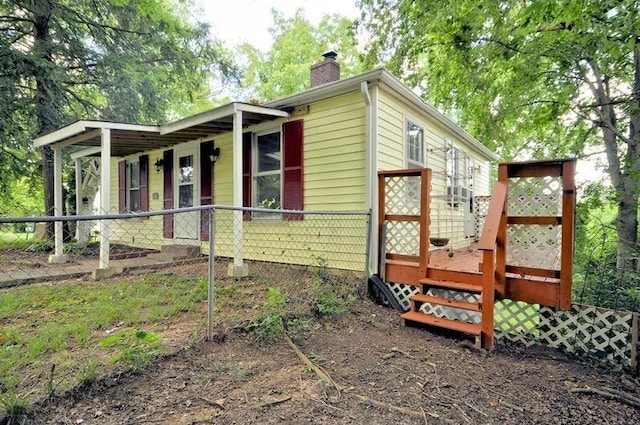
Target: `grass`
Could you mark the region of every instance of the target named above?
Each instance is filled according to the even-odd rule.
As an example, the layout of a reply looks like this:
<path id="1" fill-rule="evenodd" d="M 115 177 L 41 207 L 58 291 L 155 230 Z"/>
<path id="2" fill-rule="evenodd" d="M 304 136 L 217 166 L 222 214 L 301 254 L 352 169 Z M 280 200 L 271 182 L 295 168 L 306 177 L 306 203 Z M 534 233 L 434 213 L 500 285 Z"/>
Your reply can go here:
<path id="1" fill-rule="evenodd" d="M 13 394 L 22 396 L 26 394 L 39 398 L 55 392 L 89 383 L 97 379 L 99 369 L 118 363 L 131 370 L 143 367 L 162 351 L 161 338 L 153 331 L 155 326 L 179 314 L 199 308 L 206 299 L 206 282 L 199 279 L 192 279 L 163 274 L 150 274 L 135 281 L 128 279 L 114 281 L 84 282 L 45 286 L 32 286 L 0 291 L 0 391 L 8 401 Z"/>

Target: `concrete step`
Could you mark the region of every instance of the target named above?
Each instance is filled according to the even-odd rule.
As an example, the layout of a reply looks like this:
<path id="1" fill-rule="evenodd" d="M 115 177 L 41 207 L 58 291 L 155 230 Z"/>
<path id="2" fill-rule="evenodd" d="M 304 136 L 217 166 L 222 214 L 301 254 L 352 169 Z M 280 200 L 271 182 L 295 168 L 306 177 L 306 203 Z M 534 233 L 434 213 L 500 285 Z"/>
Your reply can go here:
<path id="1" fill-rule="evenodd" d="M 166 258 L 174 261 L 177 260 L 191 259 L 199 257 L 201 254 L 200 245 L 183 245 L 173 244 L 171 245 L 163 245 L 161 248 L 161 254 Z"/>

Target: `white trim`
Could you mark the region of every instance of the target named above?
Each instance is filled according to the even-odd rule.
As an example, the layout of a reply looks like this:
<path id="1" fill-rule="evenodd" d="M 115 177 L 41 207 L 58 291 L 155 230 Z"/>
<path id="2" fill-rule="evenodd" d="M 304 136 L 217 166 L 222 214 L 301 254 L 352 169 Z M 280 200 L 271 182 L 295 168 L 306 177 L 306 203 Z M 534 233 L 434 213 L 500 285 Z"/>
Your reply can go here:
<path id="1" fill-rule="evenodd" d="M 160 128 L 160 135 L 168 134 L 195 126 L 205 123 L 218 120 L 222 118 L 234 116 L 238 112 L 244 112 L 260 114 L 267 116 L 278 117 L 288 117 L 289 113 L 282 110 L 255 105 L 234 102 L 186 118 L 162 125 Z"/>
<path id="2" fill-rule="evenodd" d="M 403 143 L 404 161 L 403 161 L 405 168 L 422 168 L 426 167 L 427 161 L 427 148 L 425 129 L 427 128 L 421 120 L 416 120 L 411 115 L 403 114 Z M 415 161 L 410 158 L 408 128 L 409 122 L 423 130 L 422 131 L 422 143 L 421 150 L 422 162 Z"/>
<path id="3" fill-rule="evenodd" d="M 256 183 L 257 177 L 272 175 L 280 175 L 280 204 L 276 209 L 282 209 L 284 185 L 284 152 L 283 133 L 282 126 L 277 127 L 273 127 L 252 133 L 251 160 L 251 182 L 252 194 L 251 207 L 263 207 L 258 205 L 257 190 L 257 185 Z M 275 133 L 279 133 L 280 157 L 280 169 L 260 172 L 258 170 L 258 156 L 259 152 L 258 145 L 258 137 Z"/>
<path id="4" fill-rule="evenodd" d="M 493 161 L 500 159 L 497 155 L 459 126 L 432 106 L 425 103 L 420 97 L 393 75 L 384 69 L 381 68 L 329 84 L 320 86 L 289 96 L 265 103 L 266 107 L 289 107 L 301 105 L 360 90 L 360 84 L 365 81 L 372 85 L 379 81 L 387 86 L 404 101 L 420 110 L 450 131 L 469 144 L 482 155 Z"/>
<path id="5" fill-rule="evenodd" d="M 145 132 L 154 132 L 158 133 L 161 128 L 157 126 L 99 121 L 81 120 L 34 139 L 33 144 L 36 148 L 51 144 L 56 144 L 69 138 L 74 136 L 78 136 L 89 129 L 99 129 L 122 130 Z"/>
<path id="6" fill-rule="evenodd" d="M 101 152 L 101 147 L 99 146 L 95 146 L 97 147 L 93 147 L 84 149 L 74 152 L 70 153 L 70 158 L 75 160 L 99 153 Z"/>

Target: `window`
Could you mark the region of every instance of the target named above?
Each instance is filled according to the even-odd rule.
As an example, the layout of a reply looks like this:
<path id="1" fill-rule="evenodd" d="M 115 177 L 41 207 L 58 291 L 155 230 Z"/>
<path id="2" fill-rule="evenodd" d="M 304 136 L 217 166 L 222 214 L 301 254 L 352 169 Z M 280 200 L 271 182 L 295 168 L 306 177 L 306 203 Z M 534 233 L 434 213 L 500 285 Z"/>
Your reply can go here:
<path id="1" fill-rule="evenodd" d="M 454 146 L 450 143 L 446 143 L 446 161 L 447 183 L 447 193 L 448 205 L 457 208 L 461 203 L 466 204 L 469 191 L 470 177 L 470 157 L 465 153 L 460 151 L 458 147 Z"/>
<path id="2" fill-rule="evenodd" d="M 148 182 L 148 169 L 149 159 L 148 155 L 142 155 L 132 160 L 128 161 L 124 160 L 119 162 L 118 167 L 118 209 L 120 213 L 131 211 L 149 211 Z"/>
<path id="3" fill-rule="evenodd" d="M 425 164 L 424 156 L 425 152 L 424 139 L 424 129 L 411 121 L 407 121 L 406 133 L 407 157 L 407 168 L 423 168 Z"/>
<path id="4" fill-rule="evenodd" d="M 304 186 L 303 182 L 304 172 L 303 164 L 304 156 L 304 120 L 294 120 L 282 124 L 282 128 L 274 131 L 257 133 L 245 132 L 243 138 L 243 206 L 252 207 L 282 208 L 288 210 L 304 210 Z M 284 213 L 283 220 L 303 220 L 303 214 L 293 213 Z M 246 212 L 243 216 L 246 221 L 251 219 L 252 213 Z"/>
<path id="5" fill-rule="evenodd" d="M 406 156 L 407 168 L 423 168 L 425 164 L 424 158 L 425 154 L 424 139 L 424 129 L 418 125 L 411 121 L 406 121 Z M 405 195 L 407 204 L 419 208 L 420 198 L 420 177 L 406 177 Z"/>
<path id="6" fill-rule="evenodd" d="M 256 135 L 253 164 L 255 164 L 253 177 L 254 193 L 253 205 L 259 207 L 277 209 L 281 208 L 282 155 L 281 140 L 281 133 L 278 131 L 265 134 L 260 134 Z"/>
<path id="7" fill-rule="evenodd" d="M 134 162 L 129 162 L 127 169 L 127 206 L 130 211 L 140 211 L 140 165 L 138 161 Z"/>

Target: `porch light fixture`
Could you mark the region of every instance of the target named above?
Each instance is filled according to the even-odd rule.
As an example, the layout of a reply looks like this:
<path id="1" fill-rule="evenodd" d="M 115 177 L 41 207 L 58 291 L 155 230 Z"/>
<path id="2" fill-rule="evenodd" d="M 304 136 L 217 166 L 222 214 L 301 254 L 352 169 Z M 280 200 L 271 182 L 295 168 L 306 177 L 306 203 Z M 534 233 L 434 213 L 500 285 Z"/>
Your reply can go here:
<path id="1" fill-rule="evenodd" d="M 220 156 L 220 147 L 214 147 L 213 151 L 212 152 L 209 156 L 211 163 L 214 164 L 217 162 Z"/>
<path id="2" fill-rule="evenodd" d="M 164 164 L 164 163 L 163 159 L 159 158 L 158 158 L 154 164 L 155 168 L 157 172 L 158 174 L 162 168 Z"/>

